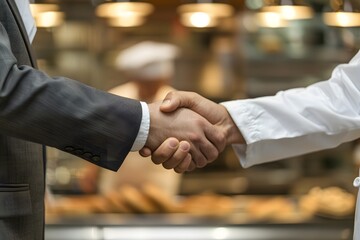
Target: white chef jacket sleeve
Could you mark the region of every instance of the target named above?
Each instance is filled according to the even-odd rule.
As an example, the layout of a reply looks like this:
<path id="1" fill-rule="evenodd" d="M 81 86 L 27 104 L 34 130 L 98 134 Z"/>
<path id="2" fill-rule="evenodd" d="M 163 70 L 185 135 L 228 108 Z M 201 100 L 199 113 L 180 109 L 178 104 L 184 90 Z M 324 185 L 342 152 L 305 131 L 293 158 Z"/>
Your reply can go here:
<path id="1" fill-rule="evenodd" d="M 279 92 L 274 96 L 243 100 L 237 100 L 222 103 L 226 108 L 246 140 L 246 145 L 237 144 L 233 145 L 235 151 L 240 160 L 241 164 L 245 167 L 312 152 L 335 147 L 343 143 L 360 137 L 360 50 L 355 57 L 347 64 L 340 65 L 335 68 L 329 80 L 316 83 L 305 88 L 297 88 Z"/>

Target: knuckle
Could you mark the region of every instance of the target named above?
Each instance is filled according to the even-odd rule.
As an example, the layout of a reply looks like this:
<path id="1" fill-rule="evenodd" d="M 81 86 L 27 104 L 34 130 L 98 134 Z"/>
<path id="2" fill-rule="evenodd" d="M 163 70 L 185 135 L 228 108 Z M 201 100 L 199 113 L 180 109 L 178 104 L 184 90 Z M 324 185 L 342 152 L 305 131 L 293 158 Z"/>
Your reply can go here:
<path id="1" fill-rule="evenodd" d="M 205 158 L 203 157 L 199 157 L 201 158 L 198 158 L 196 162 L 196 166 L 199 168 L 202 168 L 206 166 L 206 162 L 207 162 Z"/>
<path id="2" fill-rule="evenodd" d="M 201 140 L 201 136 L 198 134 L 194 132 L 193 132 L 189 134 L 189 138 L 192 143 L 199 143 Z"/>
<path id="3" fill-rule="evenodd" d="M 172 90 L 168 92 L 167 95 L 169 97 L 171 97 L 175 95 L 176 93 L 176 91 Z"/>
<path id="4" fill-rule="evenodd" d="M 219 154 L 219 153 L 216 149 L 212 149 L 214 150 L 209 151 L 208 160 L 208 162 L 212 162 L 217 159 L 217 158 Z"/>
<path id="5" fill-rule="evenodd" d="M 218 133 L 216 138 L 217 146 L 219 150 L 219 151 L 223 151 L 225 149 L 226 145 L 226 138 L 224 133 Z"/>
<path id="6" fill-rule="evenodd" d="M 223 132 L 216 129 L 212 129 L 211 132 L 212 130 L 211 134 L 210 139 L 209 139 L 216 148 L 218 151 L 222 152 L 226 146 L 226 137 L 224 133 Z"/>

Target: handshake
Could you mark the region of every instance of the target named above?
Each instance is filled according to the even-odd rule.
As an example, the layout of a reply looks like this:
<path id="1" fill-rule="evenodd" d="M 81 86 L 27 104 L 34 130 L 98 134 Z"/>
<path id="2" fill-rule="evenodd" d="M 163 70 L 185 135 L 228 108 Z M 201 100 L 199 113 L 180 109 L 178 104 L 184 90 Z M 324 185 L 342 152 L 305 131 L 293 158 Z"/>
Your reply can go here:
<path id="1" fill-rule="evenodd" d="M 149 134 L 144 148 L 139 152 L 144 158 L 151 155 L 152 161 L 156 164 L 162 164 L 165 169 L 174 169 L 175 172 L 180 173 L 203 167 L 215 160 L 228 144 L 239 143 L 245 143 L 242 135 L 238 128 L 224 106 L 213 102 L 193 92 L 187 92 L 175 91 L 169 93 L 162 102 L 149 104 L 150 122 Z"/>

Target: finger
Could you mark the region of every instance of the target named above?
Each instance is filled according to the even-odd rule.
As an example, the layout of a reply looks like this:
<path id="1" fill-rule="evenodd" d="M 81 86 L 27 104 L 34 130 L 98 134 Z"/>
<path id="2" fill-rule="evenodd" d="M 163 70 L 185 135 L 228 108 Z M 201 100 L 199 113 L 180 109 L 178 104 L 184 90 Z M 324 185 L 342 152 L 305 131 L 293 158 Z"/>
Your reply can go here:
<path id="1" fill-rule="evenodd" d="M 190 155 L 188 152 L 184 160 L 180 162 L 180 164 L 174 168 L 174 171 L 177 173 L 183 173 L 188 170 L 190 165 L 192 161 L 191 153 Z"/>
<path id="2" fill-rule="evenodd" d="M 213 124 L 217 123 L 221 116 L 218 116 L 218 113 L 220 110 L 223 115 L 225 110 L 226 111 L 224 107 L 216 103 L 209 100 L 194 92 L 178 91 L 173 91 L 168 93 L 160 106 L 160 110 L 163 112 L 172 112 L 181 107 L 188 108 L 194 111 L 208 119 Z"/>
<path id="3" fill-rule="evenodd" d="M 142 148 L 139 152 L 139 154 L 143 157 L 147 157 L 151 156 L 151 152 L 152 154 L 151 150 L 147 147 Z"/>
<path id="4" fill-rule="evenodd" d="M 180 142 L 179 146 L 176 151 L 172 156 L 171 158 L 162 163 L 163 167 L 167 169 L 172 169 L 178 166 L 181 162 L 185 160 L 185 159 L 189 153 L 190 149 L 190 145 L 188 142 L 184 141 L 183 141 L 181 142 Z M 188 166 L 189 165 L 185 166 L 188 167 Z"/>
<path id="5" fill-rule="evenodd" d="M 160 110 L 164 112 L 172 112 L 176 110 L 177 108 L 184 107 L 192 109 L 194 104 L 196 101 L 197 94 L 189 92 L 175 91 L 171 91 L 173 92 L 168 93 L 166 97 L 164 99 L 160 107 Z"/>
<path id="6" fill-rule="evenodd" d="M 200 149 L 200 147 L 195 147 L 194 144 L 191 148 L 190 153 L 192 155 L 193 161 L 195 165 L 196 168 L 200 168 L 204 167 L 207 163 L 208 162 L 206 157 L 205 157 L 203 153 Z"/>
<path id="7" fill-rule="evenodd" d="M 172 112 L 176 110 L 176 109 L 180 107 L 180 103 L 178 95 L 175 91 L 172 91 L 168 93 L 164 99 L 160 107 L 160 110 L 164 112 Z"/>
<path id="8" fill-rule="evenodd" d="M 205 131 L 215 130 L 216 128 L 211 125 L 210 123 L 201 121 L 197 124 L 201 124 L 201 128 L 204 130 L 204 134 L 194 134 L 190 136 L 190 143 L 192 144 L 191 151 L 192 158 L 193 158 L 196 165 L 196 167 L 201 168 L 207 165 L 208 163 L 213 161 L 218 157 L 219 151 L 215 145 L 210 141 L 206 138 Z"/>
<path id="9" fill-rule="evenodd" d="M 190 172 L 191 171 L 195 170 L 196 169 L 196 165 L 193 159 L 192 160 L 189 166 L 186 171 Z"/>
<path id="10" fill-rule="evenodd" d="M 203 144 L 200 146 L 200 150 L 206 159 L 206 163 L 202 166 L 197 166 L 201 168 L 212 162 L 218 158 L 219 152 L 217 148 L 210 142 L 205 143 L 207 144 Z"/>
<path id="11" fill-rule="evenodd" d="M 204 128 L 204 133 L 206 137 L 216 148 L 218 152 L 217 154 L 221 153 L 225 149 L 227 141 L 226 137 L 223 131 L 221 131 L 220 127 L 211 125 L 208 125 L 208 126 Z"/>
<path id="12" fill-rule="evenodd" d="M 205 136 L 203 140 L 203 141 L 200 142 L 200 150 L 206 158 L 207 160 L 207 164 L 214 161 L 216 159 L 217 159 L 220 152 L 219 150 L 222 146 L 220 146 L 219 147 L 213 142 L 217 142 L 218 145 L 222 144 L 220 140 L 216 138 L 218 138 L 220 133 L 218 133 L 217 128 L 211 124 L 207 124 L 204 128 L 204 132 Z"/>
<path id="13" fill-rule="evenodd" d="M 151 158 L 154 164 L 161 164 L 165 162 L 166 160 L 170 159 L 177 150 L 179 146 L 179 141 L 175 138 L 168 138 L 153 152 Z"/>

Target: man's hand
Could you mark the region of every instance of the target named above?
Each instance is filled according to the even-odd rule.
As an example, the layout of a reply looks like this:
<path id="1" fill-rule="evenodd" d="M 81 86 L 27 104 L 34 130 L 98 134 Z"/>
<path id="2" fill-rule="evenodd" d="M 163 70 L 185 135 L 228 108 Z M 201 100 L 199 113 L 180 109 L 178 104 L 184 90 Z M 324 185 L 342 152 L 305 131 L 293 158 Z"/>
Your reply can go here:
<path id="1" fill-rule="evenodd" d="M 196 167 L 203 167 L 217 158 L 219 153 L 225 148 L 226 139 L 219 127 L 215 126 L 209 122 L 203 117 L 193 111 L 185 108 L 181 108 L 176 111 L 168 113 L 164 113 L 160 111 L 160 103 L 149 104 L 150 118 L 150 123 L 149 136 L 145 145 L 148 148 L 147 153 L 149 153 L 149 149 L 154 152 L 158 149 L 155 156 L 152 159 L 155 164 L 161 164 L 168 169 L 173 168 L 178 172 L 182 172 L 189 169 L 193 169 Z M 141 154 L 147 156 L 146 151 L 142 151 Z M 168 137 L 173 137 L 177 139 L 169 139 L 165 141 Z M 169 147 L 172 153 L 169 159 Z"/>
<path id="2" fill-rule="evenodd" d="M 193 92 L 185 92 L 175 91 L 168 94 L 160 107 L 161 111 L 170 113 L 180 108 L 188 108 L 196 112 L 206 118 L 211 123 L 218 127 L 224 136 L 225 136 L 226 144 L 239 143 L 246 143 L 240 132 L 227 111 L 223 106 L 215 103 Z M 180 142 L 177 139 L 171 138 L 161 144 L 159 148 L 152 152 L 148 149 L 144 148 L 139 152 L 144 156 L 149 156 L 151 153 L 153 161 L 157 162 L 160 158 L 162 162 L 173 161 L 180 162 L 185 160 L 189 162 L 189 156 L 184 153 L 184 148 L 180 146 L 185 145 L 184 141 Z M 194 165 L 189 165 L 188 171 L 194 170 Z M 185 167 L 185 162 L 180 165 Z M 220 147 L 224 150 L 224 145 Z"/>
<path id="3" fill-rule="evenodd" d="M 224 106 L 213 102 L 203 97 L 196 93 L 192 92 L 176 91 L 168 93 L 160 107 L 160 110 L 167 113 L 172 112 L 179 108 L 187 108 L 199 114 L 205 118 L 211 123 L 220 127 L 221 127 L 223 133 L 226 137 L 226 144 L 241 143 L 245 142 L 241 133 L 234 122 Z"/>
<path id="4" fill-rule="evenodd" d="M 191 154 L 189 153 L 190 149 L 190 145 L 188 142 L 184 141 L 179 142 L 176 138 L 170 137 L 163 142 L 156 150 L 156 157 L 152 158 L 153 162 L 156 164 L 162 164 L 164 168 L 169 169 L 173 168 L 175 172 L 180 173 L 187 171 L 193 171 L 196 167 L 195 163 L 192 160 Z M 145 147 L 140 152 L 141 156 L 147 157 L 151 155 L 151 150 Z"/>

